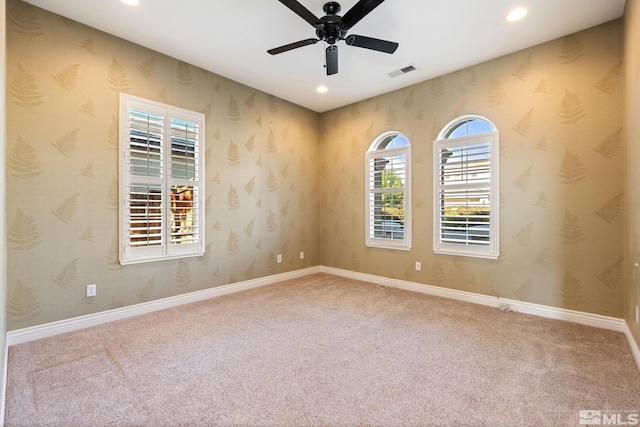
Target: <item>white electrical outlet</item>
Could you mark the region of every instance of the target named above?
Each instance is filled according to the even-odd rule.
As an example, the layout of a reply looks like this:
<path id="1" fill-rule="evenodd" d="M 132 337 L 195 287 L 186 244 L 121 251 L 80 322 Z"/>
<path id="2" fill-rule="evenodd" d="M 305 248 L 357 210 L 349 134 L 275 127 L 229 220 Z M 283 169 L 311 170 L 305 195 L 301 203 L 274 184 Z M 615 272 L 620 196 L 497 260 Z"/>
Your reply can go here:
<path id="1" fill-rule="evenodd" d="M 640 310 L 638 306 L 636 306 L 635 309 L 635 317 L 636 323 L 640 323 Z"/>
<path id="2" fill-rule="evenodd" d="M 304 259 L 305 254 L 304 253 L 302 250 L 300 253 L 300 258 L 301 260 Z"/>
<path id="3" fill-rule="evenodd" d="M 281 263 L 282 261 L 282 256 L 283 255 L 279 254 L 277 256 L 277 263 Z"/>
<path id="4" fill-rule="evenodd" d="M 415 270 L 417 271 L 421 271 L 421 262 L 415 262 Z"/>
<path id="5" fill-rule="evenodd" d="M 95 297 L 97 293 L 97 285 L 95 284 L 90 284 L 86 286 L 86 297 Z"/>

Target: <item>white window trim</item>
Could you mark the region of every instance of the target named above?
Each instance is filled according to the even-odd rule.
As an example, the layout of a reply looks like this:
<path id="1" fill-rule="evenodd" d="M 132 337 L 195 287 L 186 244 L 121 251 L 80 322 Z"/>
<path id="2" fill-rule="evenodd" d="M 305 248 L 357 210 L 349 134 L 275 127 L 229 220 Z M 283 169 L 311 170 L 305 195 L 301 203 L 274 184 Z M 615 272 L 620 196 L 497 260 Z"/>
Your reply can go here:
<path id="1" fill-rule="evenodd" d="M 120 98 L 120 123 L 119 168 L 120 188 L 119 197 L 119 259 L 121 264 L 125 265 L 182 258 L 204 255 L 205 241 L 205 214 L 204 210 L 205 188 L 204 140 L 205 130 L 205 118 L 204 114 L 121 93 Z M 129 113 L 132 109 L 158 115 L 164 117 L 164 149 L 165 157 L 163 167 L 163 178 L 146 178 L 149 182 L 158 180 L 162 182 L 163 200 L 163 244 L 157 246 L 132 248 L 129 242 L 129 217 L 128 209 L 130 185 L 133 178 L 127 168 L 129 148 Z M 171 119 L 176 119 L 197 124 L 198 128 L 198 141 L 196 149 L 196 156 L 197 180 L 184 180 L 171 178 L 171 163 L 170 158 L 171 148 L 170 125 Z M 194 221 L 197 222 L 197 242 L 185 244 L 170 244 L 170 235 L 171 186 L 187 184 L 196 187 L 198 194 L 196 201 L 196 212 Z M 136 176 L 136 182 L 145 181 L 145 177 L 141 180 Z"/>
<path id="2" fill-rule="evenodd" d="M 443 128 L 433 146 L 433 247 L 434 253 L 448 255 L 495 259 L 499 258 L 499 152 L 499 134 L 492 122 L 483 117 L 470 115 L 456 118 Z M 441 149 L 453 147 L 465 146 L 488 141 L 490 145 L 490 204 L 491 208 L 490 223 L 489 245 L 485 246 L 443 242 L 440 239 L 440 173 L 439 154 Z M 482 120 L 492 125 L 495 131 L 454 138 L 446 138 L 451 129 L 462 122 L 473 119 Z"/>
<path id="3" fill-rule="evenodd" d="M 365 181 L 366 185 L 365 198 L 365 241 L 367 247 L 402 250 L 410 250 L 412 245 L 411 238 L 412 234 L 411 197 L 411 183 L 412 179 L 411 170 L 411 142 L 405 137 L 409 142 L 408 146 L 386 149 L 376 149 L 382 140 L 391 135 L 399 135 L 404 137 L 401 133 L 393 131 L 382 133 L 374 140 L 366 154 L 365 159 Z M 405 156 L 405 175 L 406 173 L 404 192 L 404 239 L 391 239 L 371 236 L 370 207 L 371 187 L 369 171 L 369 164 L 370 160 L 382 156 L 388 156 L 402 154 Z"/>

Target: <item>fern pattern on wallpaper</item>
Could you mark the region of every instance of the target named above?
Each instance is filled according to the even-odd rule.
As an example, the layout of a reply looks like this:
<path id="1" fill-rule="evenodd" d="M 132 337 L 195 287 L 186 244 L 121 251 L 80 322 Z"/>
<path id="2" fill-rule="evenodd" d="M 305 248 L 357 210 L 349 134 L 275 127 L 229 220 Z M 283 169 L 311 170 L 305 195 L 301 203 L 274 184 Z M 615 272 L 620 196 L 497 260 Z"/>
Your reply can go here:
<path id="1" fill-rule="evenodd" d="M 17 71 L 10 78 L 8 91 L 11 101 L 15 104 L 24 107 L 34 107 L 40 105 L 42 102 L 42 95 L 39 87 L 35 80 L 35 77 L 24 69 L 22 65 L 18 65 Z"/>
<path id="2" fill-rule="evenodd" d="M 28 144 L 18 135 L 17 142 L 13 146 L 8 153 L 7 165 L 11 176 L 17 178 L 30 179 L 42 173 L 42 165 L 38 158 L 37 153 L 33 145 Z"/>
<path id="3" fill-rule="evenodd" d="M 33 319 L 40 314 L 42 309 L 40 300 L 32 287 L 24 285 L 18 280 L 8 295 L 7 302 L 7 315 L 11 318 L 21 322 L 25 322 Z"/>

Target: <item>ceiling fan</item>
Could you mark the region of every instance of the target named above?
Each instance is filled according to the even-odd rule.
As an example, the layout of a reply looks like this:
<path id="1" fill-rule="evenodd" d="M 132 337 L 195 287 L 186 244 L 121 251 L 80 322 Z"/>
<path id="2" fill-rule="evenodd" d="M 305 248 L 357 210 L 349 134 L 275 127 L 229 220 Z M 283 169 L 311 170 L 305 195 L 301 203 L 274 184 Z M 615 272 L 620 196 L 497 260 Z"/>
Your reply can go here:
<path id="1" fill-rule="evenodd" d="M 336 2 L 328 2 L 322 7 L 326 15 L 319 19 L 311 12 L 296 0 L 278 0 L 309 23 L 316 29 L 316 38 L 311 38 L 292 43 L 268 50 L 269 54 L 274 55 L 305 46 L 314 44 L 322 40 L 330 45 L 326 48 L 326 72 L 328 76 L 338 73 L 338 46 L 334 43 L 344 39 L 348 45 L 369 49 L 391 54 L 397 49 L 399 43 L 358 35 L 347 35 L 347 31 L 385 0 L 360 0 L 343 16 L 338 15 L 341 9 L 340 5 Z"/>

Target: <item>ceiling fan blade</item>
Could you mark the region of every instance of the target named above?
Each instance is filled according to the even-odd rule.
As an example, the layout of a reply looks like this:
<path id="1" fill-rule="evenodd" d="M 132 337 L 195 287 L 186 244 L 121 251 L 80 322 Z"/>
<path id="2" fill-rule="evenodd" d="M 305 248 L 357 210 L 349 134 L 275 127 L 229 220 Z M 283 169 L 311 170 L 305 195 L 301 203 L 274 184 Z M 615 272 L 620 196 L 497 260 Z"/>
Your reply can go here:
<path id="1" fill-rule="evenodd" d="M 274 55 L 288 51 L 294 49 L 305 46 L 310 45 L 317 43 L 320 40 L 311 38 L 292 43 L 275 48 L 271 49 L 267 51 L 269 54 Z"/>
<path id="2" fill-rule="evenodd" d="M 395 52 L 399 45 L 398 43 L 364 36 L 356 35 L 349 35 L 346 39 L 346 43 L 349 45 L 364 48 L 378 51 L 391 54 Z"/>
<path id="3" fill-rule="evenodd" d="M 316 16 L 296 0 L 278 0 L 283 4 L 306 21 L 313 26 L 319 25 L 320 21 Z"/>
<path id="4" fill-rule="evenodd" d="M 381 4 L 385 0 L 359 0 L 342 18 L 342 23 L 345 24 L 347 29 L 351 28 L 353 26 L 374 9 Z"/>
<path id="5" fill-rule="evenodd" d="M 332 75 L 338 73 L 338 47 L 335 45 L 331 45 L 326 48 L 326 75 Z"/>

